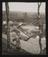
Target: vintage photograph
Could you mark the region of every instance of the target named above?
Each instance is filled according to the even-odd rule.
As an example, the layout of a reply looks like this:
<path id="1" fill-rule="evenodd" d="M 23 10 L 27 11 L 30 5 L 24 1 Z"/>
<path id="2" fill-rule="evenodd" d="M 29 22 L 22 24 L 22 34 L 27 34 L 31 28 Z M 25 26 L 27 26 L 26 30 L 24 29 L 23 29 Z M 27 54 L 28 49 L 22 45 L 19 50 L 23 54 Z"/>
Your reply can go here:
<path id="1" fill-rule="evenodd" d="M 2 2 L 2 55 L 46 55 L 46 2 Z"/>

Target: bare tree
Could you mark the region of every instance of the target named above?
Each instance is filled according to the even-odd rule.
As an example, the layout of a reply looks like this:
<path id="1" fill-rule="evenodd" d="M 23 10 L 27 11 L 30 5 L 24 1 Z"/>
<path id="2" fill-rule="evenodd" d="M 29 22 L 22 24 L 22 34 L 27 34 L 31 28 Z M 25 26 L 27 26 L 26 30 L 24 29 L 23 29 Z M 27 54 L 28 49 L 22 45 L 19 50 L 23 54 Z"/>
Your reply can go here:
<path id="1" fill-rule="evenodd" d="M 24 15 L 24 21 L 28 20 L 27 19 L 27 12 L 25 12 Z"/>
<path id="2" fill-rule="evenodd" d="M 38 16 L 40 16 L 40 12 L 39 12 L 41 4 L 41 2 L 38 2 Z"/>
<path id="3" fill-rule="evenodd" d="M 39 19 L 40 20 L 40 12 L 39 13 L 40 10 L 41 2 L 38 2 L 38 21 Z M 38 32 L 40 33 L 39 36 L 40 37 L 39 40 L 40 50 L 40 54 L 42 50 L 41 38 L 41 34 L 40 31 Z M 39 22 L 38 25 L 39 23 L 39 30 L 42 30 L 41 29 L 41 25 L 40 21 Z"/>
<path id="4" fill-rule="evenodd" d="M 10 33 L 9 30 L 10 32 L 9 27 L 9 7 L 8 2 L 5 2 L 6 12 L 7 24 L 7 48 L 10 48 Z"/>

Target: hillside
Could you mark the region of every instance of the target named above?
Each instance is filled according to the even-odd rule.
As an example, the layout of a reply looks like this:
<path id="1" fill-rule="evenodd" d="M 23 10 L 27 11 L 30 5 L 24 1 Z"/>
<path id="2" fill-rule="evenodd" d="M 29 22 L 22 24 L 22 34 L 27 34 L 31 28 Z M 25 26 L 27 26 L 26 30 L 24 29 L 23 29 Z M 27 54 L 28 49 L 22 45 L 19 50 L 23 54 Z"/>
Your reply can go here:
<path id="1" fill-rule="evenodd" d="M 22 12 L 10 12 L 9 15 L 10 20 L 16 21 L 15 20 L 18 22 L 24 22 L 31 23 L 35 25 L 37 25 L 39 21 L 38 22 L 37 13 L 33 13 L 29 12 L 28 13 Z M 41 15 L 40 22 L 41 20 L 41 24 L 44 23 L 45 23 L 45 14 L 41 14 L 40 17 Z M 3 18 L 2 20 L 6 20 L 6 12 L 4 12 L 6 11 L 2 12 Z"/>

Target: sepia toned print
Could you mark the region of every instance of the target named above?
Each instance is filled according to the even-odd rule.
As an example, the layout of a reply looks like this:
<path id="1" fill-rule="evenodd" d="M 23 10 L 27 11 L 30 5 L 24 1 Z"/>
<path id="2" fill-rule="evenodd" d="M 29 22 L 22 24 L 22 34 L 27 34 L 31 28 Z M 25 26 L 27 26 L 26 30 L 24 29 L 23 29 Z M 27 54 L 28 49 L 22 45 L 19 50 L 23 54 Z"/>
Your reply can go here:
<path id="1" fill-rule="evenodd" d="M 46 18 L 45 20 L 46 16 L 45 12 L 46 10 L 45 11 L 46 6 L 45 8 L 46 4 L 45 2 L 3 2 L 2 5 L 2 55 L 36 55 L 34 54 L 38 55 L 36 54 L 42 55 L 46 55 Z"/>

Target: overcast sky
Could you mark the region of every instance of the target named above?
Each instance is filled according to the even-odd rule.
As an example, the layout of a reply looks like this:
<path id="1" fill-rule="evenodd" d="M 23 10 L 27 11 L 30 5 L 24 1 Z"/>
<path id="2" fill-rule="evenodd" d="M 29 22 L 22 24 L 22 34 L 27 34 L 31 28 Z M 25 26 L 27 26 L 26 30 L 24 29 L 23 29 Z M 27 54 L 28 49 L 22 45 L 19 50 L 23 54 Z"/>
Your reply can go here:
<path id="1" fill-rule="evenodd" d="M 37 12 L 38 4 L 35 2 L 30 3 L 29 1 L 29 3 L 21 2 L 9 2 L 9 10 L 12 11 L 17 11 L 30 12 Z M 44 2 L 43 1 L 40 8 L 40 12 L 45 13 L 46 3 Z M 4 12 L 5 8 L 5 3 L 3 1 L 2 5 L 2 9 Z"/>

